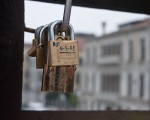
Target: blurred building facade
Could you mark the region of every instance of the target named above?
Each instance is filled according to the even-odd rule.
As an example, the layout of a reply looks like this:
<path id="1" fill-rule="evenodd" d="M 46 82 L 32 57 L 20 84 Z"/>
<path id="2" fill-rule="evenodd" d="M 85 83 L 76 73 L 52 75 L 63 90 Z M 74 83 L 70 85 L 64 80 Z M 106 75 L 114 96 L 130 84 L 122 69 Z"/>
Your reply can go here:
<path id="1" fill-rule="evenodd" d="M 74 93 L 77 94 L 79 102 L 77 108 L 75 107 L 72 109 L 81 110 L 103 110 L 110 109 L 114 110 L 118 109 L 129 110 L 150 110 L 150 47 L 150 20 L 148 19 L 143 21 L 138 21 L 125 24 L 119 26 L 119 30 L 113 33 L 109 34 L 105 34 L 97 39 L 93 34 L 84 34 L 80 33 L 76 34 L 76 38 L 79 42 L 80 56 L 80 64 L 77 68 L 75 79 L 75 86 Z M 24 52 L 23 85 L 22 101 L 23 107 L 27 105 L 30 102 L 46 103 L 45 93 L 41 92 L 42 70 L 37 70 L 36 65 L 35 58 L 27 57 L 27 52 L 31 46 L 30 44 L 25 44 Z M 60 106 L 56 105 L 57 109 Z M 63 110 L 65 109 L 68 107 L 64 107 Z"/>
<path id="2" fill-rule="evenodd" d="M 75 91 L 77 92 L 80 103 L 77 109 L 84 110 L 104 110 L 109 109 L 113 110 L 120 109 L 127 110 L 125 109 L 132 110 L 150 110 L 150 18 L 145 20 L 132 22 L 125 24 L 119 26 L 119 30 L 115 32 L 110 34 L 106 34 L 98 38 L 94 38 L 87 42 L 84 42 L 84 46 L 80 54 L 81 64 L 78 68 L 76 74 L 76 80 L 77 86 Z"/>
<path id="3" fill-rule="evenodd" d="M 31 48 L 31 44 L 25 44 L 24 49 L 24 54 L 23 71 L 23 83 L 22 100 L 22 107 L 24 108 L 30 103 L 43 103 L 44 105 L 45 101 L 45 93 L 41 92 L 41 88 L 42 76 L 42 70 L 37 70 L 36 68 L 36 64 L 35 60 L 36 61 L 35 57 L 30 57 L 27 55 L 27 51 Z"/>

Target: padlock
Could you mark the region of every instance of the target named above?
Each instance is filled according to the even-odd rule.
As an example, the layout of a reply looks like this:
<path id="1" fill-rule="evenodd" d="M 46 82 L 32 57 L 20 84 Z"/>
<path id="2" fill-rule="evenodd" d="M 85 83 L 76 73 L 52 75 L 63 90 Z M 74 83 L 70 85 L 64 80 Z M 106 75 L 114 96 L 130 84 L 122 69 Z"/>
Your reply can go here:
<path id="1" fill-rule="evenodd" d="M 61 24 L 63 22 L 61 21 L 55 21 L 55 22 L 50 25 L 49 24 L 48 31 L 48 39 L 47 56 L 47 61 L 46 63 L 43 71 L 42 86 L 41 90 L 43 91 L 58 92 L 71 93 L 73 92 L 74 80 L 74 75 L 76 68 L 77 67 L 73 65 L 69 66 L 58 66 L 56 67 L 50 66 L 49 61 L 51 56 L 50 53 L 51 52 L 49 48 L 49 42 L 50 44 L 51 40 L 56 41 L 55 38 L 54 32 L 55 33 L 57 33 L 57 31 L 55 31 L 55 27 Z M 66 36 L 69 33 L 71 33 L 70 39 L 74 40 L 74 34 L 73 29 L 70 24 L 69 31 L 66 32 Z M 61 37 L 60 35 L 59 37 Z"/>
<path id="2" fill-rule="evenodd" d="M 32 48 L 27 52 L 28 56 L 32 57 L 36 57 L 36 53 L 38 42 L 38 36 L 39 32 L 42 28 L 44 26 L 42 26 L 38 27 L 35 31 L 35 36 L 33 40 L 32 41 Z"/>
<path id="3" fill-rule="evenodd" d="M 41 91 L 48 91 L 52 92 L 56 90 L 55 89 L 54 86 L 55 88 L 55 83 L 52 82 L 55 82 L 55 75 L 54 75 L 56 72 L 56 67 L 52 67 L 48 66 L 47 62 L 48 64 L 47 60 L 48 62 L 48 57 L 50 56 L 47 56 L 48 54 L 46 52 L 46 58 L 46 62 L 44 66 L 43 71 L 42 82 Z M 46 50 L 49 49 L 47 47 L 49 46 L 47 45 L 48 39 L 50 36 L 47 38 L 46 46 Z M 49 25 L 50 27 L 52 23 L 50 23 Z M 49 51 L 46 51 L 47 52 Z"/>
<path id="4" fill-rule="evenodd" d="M 36 55 L 36 53 L 37 41 L 35 37 L 32 41 L 32 48 L 27 52 L 28 56 L 33 57 L 37 56 Z"/>
<path id="5" fill-rule="evenodd" d="M 38 44 L 37 48 L 36 57 L 36 68 L 39 69 L 43 69 L 46 61 L 46 41 L 48 41 L 44 39 L 47 39 L 47 29 L 48 25 L 46 25 L 40 30 L 39 35 Z"/>
<path id="6" fill-rule="evenodd" d="M 69 34 L 71 40 L 56 40 L 55 35 L 55 33 L 53 29 L 56 29 L 53 26 L 57 27 L 60 26 L 61 22 L 62 21 L 58 21 L 60 22 L 55 25 L 53 24 L 54 25 L 50 28 L 50 36 L 53 36 L 50 38 L 55 38 L 55 42 L 54 40 L 50 40 L 52 41 L 48 42 L 48 46 L 50 53 L 49 53 L 50 55 L 48 56 L 51 56 L 49 60 L 49 65 L 52 66 L 60 66 L 75 65 L 79 64 L 79 55 L 78 44 L 77 40 L 74 40 L 74 31 L 72 26 L 70 24 L 69 27 L 69 31 L 67 31 L 65 32 L 66 36 Z M 59 29 L 58 30 L 59 32 Z"/>

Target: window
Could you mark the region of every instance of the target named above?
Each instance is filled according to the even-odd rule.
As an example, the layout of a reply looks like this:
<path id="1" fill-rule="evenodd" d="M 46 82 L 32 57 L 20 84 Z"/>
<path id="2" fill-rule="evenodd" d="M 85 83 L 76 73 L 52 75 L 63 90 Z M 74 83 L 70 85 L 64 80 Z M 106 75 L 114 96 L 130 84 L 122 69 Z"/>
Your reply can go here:
<path id="1" fill-rule="evenodd" d="M 97 57 L 97 49 L 94 45 L 93 49 L 92 58 L 93 64 L 96 64 L 98 58 Z"/>
<path id="2" fill-rule="evenodd" d="M 120 79 L 118 74 L 108 74 L 106 75 L 102 75 L 102 86 L 101 87 L 103 92 L 118 93 L 119 91 L 119 86 L 120 80 L 118 79 Z"/>
<path id="3" fill-rule="evenodd" d="M 132 61 L 133 57 L 133 41 L 130 40 L 129 43 L 129 61 Z"/>
<path id="4" fill-rule="evenodd" d="M 114 54 L 119 55 L 121 54 L 121 43 L 117 43 L 119 44 L 114 45 Z"/>
<path id="5" fill-rule="evenodd" d="M 83 60 L 80 56 L 79 61 L 80 66 L 83 65 Z"/>
<path id="6" fill-rule="evenodd" d="M 101 50 L 101 55 L 99 56 L 103 56 L 106 55 L 106 51 L 105 48 L 107 47 L 103 46 L 100 46 Z"/>
<path id="7" fill-rule="evenodd" d="M 113 76 L 114 80 L 113 79 L 114 85 L 112 86 L 114 86 L 113 90 L 117 93 L 118 93 L 120 89 L 119 90 L 120 83 L 120 79 L 119 75 L 115 75 Z"/>
<path id="8" fill-rule="evenodd" d="M 77 73 L 76 76 L 76 84 L 79 85 L 80 85 L 80 76 L 81 78 L 80 73 Z"/>
<path id="9" fill-rule="evenodd" d="M 95 92 L 96 86 L 96 75 L 95 72 L 92 76 L 91 83 L 92 84 L 91 87 L 94 92 Z"/>
<path id="10" fill-rule="evenodd" d="M 30 77 L 30 72 L 31 71 L 27 70 L 25 72 L 25 79 L 29 79 Z"/>
<path id="11" fill-rule="evenodd" d="M 131 96 L 132 92 L 132 78 L 131 74 L 128 74 L 128 96 Z"/>
<path id="12" fill-rule="evenodd" d="M 26 91 L 30 91 L 30 84 L 28 82 L 24 83 L 24 86 L 23 86 Z"/>
<path id="13" fill-rule="evenodd" d="M 140 43 L 141 47 L 141 61 L 144 61 L 145 59 L 145 47 L 146 49 L 145 43 L 145 39 L 141 39 Z"/>
<path id="14" fill-rule="evenodd" d="M 104 56 L 111 55 L 120 55 L 121 45 L 120 43 L 114 43 L 116 44 L 112 44 L 106 45 L 101 47 L 102 51 L 102 55 Z"/>
<path id="15" fill-rule="evenodd" d="M 103 92 L 106 92 L 106 87 L 107 89 L 106 82 L 106 76 L 104 75 L 101 76 L 102 80 L 102 83 L 100 88 L 101 88 Z"/>
<path id="16" fill-rule="evenodd" d="M 89 64 L 90 62 L 90 48 L 86 48 L 86 64 Z"/>
<path id="17" fill-rule="evenodd" d="M 90 81 L 88 73 L 87 75 L 86 73 L 85 77 L 84 81 L 85 79 L 84 84 L 85 82 L 84 90 L 89 90 L 90 85 Z"/>
<path id="18" fill-rule="evenodd" d="M 139 86 L 140 86 L 139 90 L 140 90 L 139 94 L 140 98 L 143 98 L 144 94 L 144 75 L 142 75 L 144 74 L 140 75 L 140 79 Z"/>

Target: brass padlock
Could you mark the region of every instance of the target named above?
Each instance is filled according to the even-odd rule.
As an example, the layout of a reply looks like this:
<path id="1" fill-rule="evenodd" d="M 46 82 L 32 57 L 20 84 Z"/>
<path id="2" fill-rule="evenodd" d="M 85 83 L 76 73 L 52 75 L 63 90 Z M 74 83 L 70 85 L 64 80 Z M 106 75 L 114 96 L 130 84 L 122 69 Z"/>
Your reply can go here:
<path id="1" fill-rule="evenodd" d="M 28 56 L 32 57 L 36 57 L 36 53 L 37 43 L 37 39 L 35 37 L 32 41 L 32 48 L 27 52 Z"/>
<path id="2" fill-rule="evenodd" d="M 49 56 L 48 55 L 50 54 L 47 54 L 48 50 L 48 45 L 47 44 L 49 37 L 50 39 L 49 32 L 48 30 L 48 36 L 46 44 L 46 60 L 43 70 L 42 82 L 41 91 L 47 91 L 54 92 L 55 90 L 55 83 L 56 71 L 56 67 L 52 67 L 48 65 Z M 48 27 L 49 30 L 49 27 L 54 23 L 50 23 Z"/>
<path id="3" fill-rule="evenodd" d="M 42 87 L 42 89 L 40 90 L 44 91 L 57 92 L 72 93 L 73 91 L 74 80 L 74 76 L 76 68 L 77 67 L 73 65 L 69 66 L 60 66 L 54 67 L 50 66 L 49 61 L 50 63 L 51 52 L 49 48 L 49 43 L 51 40 L 56 41 L 54 33 L 56 34 L 59 32 L 55 31 L 55 27 L 56 27 L 61 24 L 62 24 L 62 21 L 55 21 L 55 22 L 50 25 L 49 24 L 48 31 L 48 37 L 47 54 L 47 61 L 43 70 Z M 66 34 L 67 36 L 69 32 L 71 36 L 70 37 L 73 41 L 74 39 L 74 35 L 73 28 L 71 27 L 69 27 L 69 31 L 66 31 Z"/>
<path id="4" fill-rule="evenodd" d="M 35 37 L 32 41 L 32 48 L 27 52 L 28 56 L 32 57 L 36 57 L 36 53 L 38 42 L 38 36 L 39 32 L 42 28 L 44 26 L 42 26 L 38 27 L 35 31 Z"/>
<path id="5" fill-rule="evenodd" d="M 55 40 L 52 40 L 48 42 L 48 46 L 50 53 L 49 53 L 50 55 L 48 56 L 51 56 L 49 60 L 49 65 L 52 66 L 62 66 L 75 65 L 79 64 L 79 55 L 78 44 L 77 40 L 74 40 L 74 31 L 71 25 L 69 25 L 69 31 L 66 31 L 65 33 L 65 37 L 67 38 L 66 36 L 69 35 L 70 36 L 69 40 L 65 40 L 61 38 L 63 36 L 57 36 L 57 40 L 56 37 L 54 34 L 55 33 L 54 30 L 51 29 L 52 32 L 50 32 L 50 37 L 51 35 L 53 39 L 55 36 Z M 58 25 L 55 27 L 60 26 L 60 24 L 61 22 L 59 21 Z"/>
<path id="6" fill-rule="evenodd" d="M 46 43 L 47 39 L 46 41 L 47 37 L 47 29 L 48 25 L 47 25 L 43 27 L 39 33 L 39 41 L 38 39 L 39 42 L 37 47 L 36 58 L 36 68 L 39 69 L 43 69 L 46 61 Z"/>

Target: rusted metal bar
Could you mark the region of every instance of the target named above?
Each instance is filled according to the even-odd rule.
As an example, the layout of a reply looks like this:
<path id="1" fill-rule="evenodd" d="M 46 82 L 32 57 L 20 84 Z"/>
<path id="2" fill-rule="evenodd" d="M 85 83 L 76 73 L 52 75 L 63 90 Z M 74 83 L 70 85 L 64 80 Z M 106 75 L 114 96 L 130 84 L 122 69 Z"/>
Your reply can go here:
<path id="1" fill-rule="evenodd" d="M 35 33 L 35 29 L 27 27 L 25 27 L 24 31 L 27 32 L 31 33 Z"/>
<path id="2" fill-rule="evenodd" d="M 66 0 L 66 2 L 64 10 L 63 21 L 62 25 L 60 29 L 62 31 L 67 31 L 68 29 L 70 18 L 71 11 L 72 5 L 72 0 Z"/>

